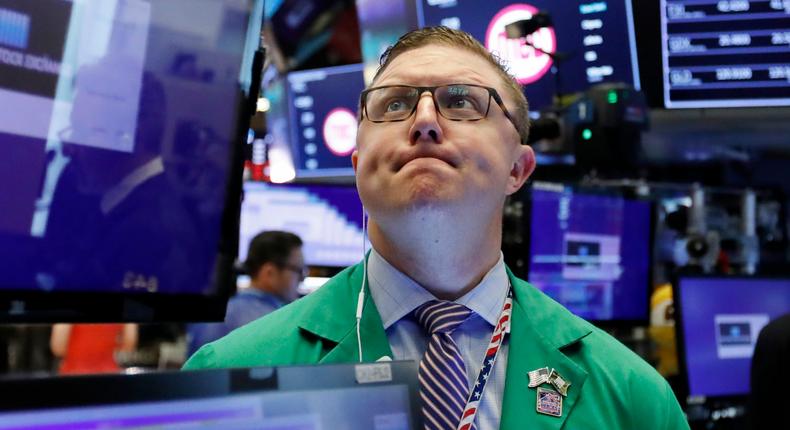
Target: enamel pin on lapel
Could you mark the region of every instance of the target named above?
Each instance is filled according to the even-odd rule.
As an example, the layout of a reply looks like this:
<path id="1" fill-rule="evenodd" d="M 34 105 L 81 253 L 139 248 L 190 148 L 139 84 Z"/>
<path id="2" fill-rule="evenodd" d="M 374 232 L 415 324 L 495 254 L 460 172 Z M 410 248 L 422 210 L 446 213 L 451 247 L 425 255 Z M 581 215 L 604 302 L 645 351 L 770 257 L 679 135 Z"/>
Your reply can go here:
<path id="1" fill-rule="evenodd" d="M 559 373 L 552 369 L 548 379 L 548 382 L 555 387 L 555 388 L 563 397 L 567 396 L 568 389 L 571 383 L 562 377 Z"/>
<path id="2" fill-rule="evenodd" d="M 562 396 L 557 392 L 553 390 L 537 387 L 537 398 L 536 409 L 538 413 L 558 417 L 562 416 Z"/>
<path id="3" fill-rule="evenodd" d="M 545 383 L 549 382 L 549 376 L 551 372 L 548 367 L 544 367 L 528 372 L 529 380 L 528 386 L 531 388 L 537 387 Z"/>
<path id="4" fill-rule="evenodd" d="M 572 383 L 564 378 L 553 368 L 544 367 L 528 372 L 529 380 L 528 388 L 537 388 L 536 409 L 538 413 L 558 417 L 562 415 L 562 405 L 563 397 L 567 396 L 568 390 Z M 548 389 L 540 386 L 547 383 L 551 384 L 556 390 Z"/>

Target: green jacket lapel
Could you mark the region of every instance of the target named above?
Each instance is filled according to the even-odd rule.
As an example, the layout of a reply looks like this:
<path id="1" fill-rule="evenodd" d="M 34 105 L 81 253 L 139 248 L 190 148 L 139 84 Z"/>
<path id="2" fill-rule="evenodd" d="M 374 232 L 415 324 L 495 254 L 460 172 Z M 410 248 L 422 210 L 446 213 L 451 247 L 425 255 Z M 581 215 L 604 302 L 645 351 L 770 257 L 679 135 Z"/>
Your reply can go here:
<path id="1" fill-rule="evenodd" d="M 356 329 L 356 305 L 364 273 L 360 263 L 350 269 L 345 276 L 338 276 L 321 288 L 327 290 L 327 295 L 320 300 L 316 300 L 314 306 L 306 310 L 304 319 L 299 322 L 300 328 L 331 343 L 337 344 L 320 360 L 320 363 L 331 363 L 354 362 L 359 360 L 358 344 Z M 363 362 L 375 361 L 384 356 L 393 357 L 380 316 L 373 301 L 369 290 L 366 285 L 365 302 L 360 327 L 363 350 Z"/>
<path id="2" fill-rule="evenodd" d="M 571 347 L 592 331 L 569 315 L 565 309 L 545 296 L 529 284 L 517 278 L 508 270 L 514 290 L 514 300 L 510 338 L 502 417 L 500 428 L 560 429 L 578 401 L 581 388 L 587 379 L 587 372 L 582 369 L 563 353 L 563 349 Z M 537 388 L 528 388 L 528 372 L 542 367 L 553 368 L 571 384 L 567 397 L 563 398 L 562 415 L 557 417 L 541 414 L 536 411 Z"/>

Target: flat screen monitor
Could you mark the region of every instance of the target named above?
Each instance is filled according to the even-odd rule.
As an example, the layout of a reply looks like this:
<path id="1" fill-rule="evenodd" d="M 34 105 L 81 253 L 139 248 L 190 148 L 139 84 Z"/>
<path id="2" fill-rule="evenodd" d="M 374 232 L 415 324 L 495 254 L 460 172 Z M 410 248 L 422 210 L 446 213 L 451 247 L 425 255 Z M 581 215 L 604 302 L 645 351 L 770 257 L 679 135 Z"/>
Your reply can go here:
<path id="1" fill-rule="evenodd" d="M 605 194 L 561 185 L 537 183 L 530 192 L 528 281 L 579 316 L 594 322 L 607 323 L 647 322 L 648 317 L 652 237 L 652 205 L 649 201 L 626 198 L 617 193 Z"/>
<path id="2" fill-rule="evenodd" d="M 295 72 L 289 73 L 287 77 L 290 105 L 291 137 L 294 150 L 293 155 L 297 177 L 310 178 L 329 176 L 353 176 L 351 154 L 356 147 L 357 113 L 360 94 L 364 88 L 362 64 L 351 65 Z"/>
<path id="3" fill-rule="evenodd" d="M 694 0 L 660 0 L 662 54 L 663 58 L 664 103 L 667 108 L 691 108 L 785 106 L 790 105 L 790 6 L 784 1 L 755 1 L 739 0 L 703 2 Z"/>
<path id="4" fill-rule="evenodd" d="M 362 206 L 355 186 L 331 185 L 306 185 L 298 184 L 278 185 L 250 182 L 245 184 L 240 226 L 239 260 L 243 262 L 247 255 L 249 242 L 258 233 L 268 230 L 280 230 L 292 232 L 300 236 L 304 244 L 302 250 L 307 266 L 344 267 L 361 262 L 363 255 Z M 370 245 L 366 244 L 366 249 L 370 249 Z"/>
<path id="5" fill-rule="evenodd" d="M 389 430 L 422 429 L 417 392 L 417 368 L 415 362 L 390 362 L 385 363 L 212 370 L 129 375 L 64 377 L 0 381 L 0 430 L 67 429 L 101 429 L 108 428 L 141 429 L 164 428 L 264 430 L 372 429 Z"/>
<path id="6" fill-rule="evenodd" d="M 262 11 L 260 3 L 229 0 L 202 1 L 200 8 L 186 0 L 42 1 L 8 0 L 0 2 L 0 232 L 0 321 L 179 320 L 202 317 L 225 307 L 212 297 L 224 294 L 212 278 L 217 263 L 221 224 L 231 170 L 230 155 L 239 137 L 239 109 L 244 98 L 242 81 L 250 77 L 241 67 L 257 47 L 249 44 L 248 28 L 256 9 Z M 216 272 L 217 278 L 232 281 L 232 264 L 228 265 L 227 276 Z"/>
<path id="7" fill-rule="evenodd" d="M 758 336 L 762 328 L 772 320 L 790 311 L 790 279 L 773 279 L 726 277 L 681 277 L 675 285 L 675 308 L 680 360 L 683 375 L 687 378 L 689 396 L 720 397 L 744 396 L 750 393 L 750 373 L 751 359 Z"/>
<path id="8" fill-rule="evenodd" d="M 421 19 L 420 26 L 442 25 L 467 31 L 506 62 L 510 71 L 523 86 L 531 109 L 535 111 L 551 106 L 554 93 L 568 94 L 585 91 L 592 85 L 604 82 L 624 82 L 640 89 L 631 0 L 594 1 L 546 0 L 532 0 L 521 2 L 506 0 L 479 1 L 475 0 L 417 0 Z M 552 55 L 536 50 L 525 43 L 525 39 L 506 39 L 505 26 L 514 22 L 529 19 L 539 11 L 548 12 L 553 23 L 551 27 L 541 28 L 527 37 L 526 41 Z"/>

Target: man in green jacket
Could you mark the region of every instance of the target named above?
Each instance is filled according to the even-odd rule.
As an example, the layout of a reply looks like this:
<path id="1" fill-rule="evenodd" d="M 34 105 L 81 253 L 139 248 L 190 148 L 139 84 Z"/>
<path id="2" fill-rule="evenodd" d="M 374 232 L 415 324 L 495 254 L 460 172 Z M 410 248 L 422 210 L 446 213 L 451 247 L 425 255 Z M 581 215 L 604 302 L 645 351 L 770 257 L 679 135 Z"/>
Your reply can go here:
<path id="1" fill-rule="evenodd" d="M 504 200 L 523 185 L 535 167 L 534 151 L 525 144 L 528 132 L 527 104 L 521 89 L 493 55 L 466 33 L 441 27 L 410 31 L 386 52 L 370 87 L 361 94 L 357 149 L 352 156 L 360 196 L 369 215 L 369 236 L 373 248 L 363 262 L 340 273 L 315 293 L 203 347 L 185 364 L 186 369 L 410 359 L 419 361 L 420 399 L 426 428 L 529 429 L 688 429 L 685 418 L 668 384 L 650 366 L 610 336 L 576 316 L 506 269 L 500 249 Z"/>

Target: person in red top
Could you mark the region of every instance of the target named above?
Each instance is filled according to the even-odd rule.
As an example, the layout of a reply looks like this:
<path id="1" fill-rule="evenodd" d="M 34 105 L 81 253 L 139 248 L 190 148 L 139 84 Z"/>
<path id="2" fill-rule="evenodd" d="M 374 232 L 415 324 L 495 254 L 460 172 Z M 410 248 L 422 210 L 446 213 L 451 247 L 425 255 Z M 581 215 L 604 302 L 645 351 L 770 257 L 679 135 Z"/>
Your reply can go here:
<path id="1" fill-rule="evenodd" d="M 121 370 L 114 356 L 117 350 L 127 352 L 135 349 L 138 337 L 137 326 L 133 324 L 55 324 L 49 344 L 54 355 L 62 359 L 60 365 L 59 374 L 113 373 Z"/>

